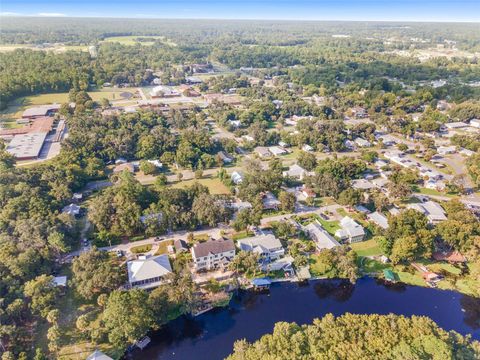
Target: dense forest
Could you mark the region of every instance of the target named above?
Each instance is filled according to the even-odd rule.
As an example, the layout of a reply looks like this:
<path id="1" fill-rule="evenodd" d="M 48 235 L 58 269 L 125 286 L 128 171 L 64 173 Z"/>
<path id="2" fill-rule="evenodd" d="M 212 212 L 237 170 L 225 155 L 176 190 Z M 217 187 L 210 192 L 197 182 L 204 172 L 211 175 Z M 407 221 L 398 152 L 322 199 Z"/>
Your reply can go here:
<path id="1" fill-rule="evenodd" d="M 314 320 L 313 324 L 300 326 L 294 323 L 277 323 L 272 334 L 263 336 L 260 340 L 250 344 L 243 340 L 235 343 L 233 354 L 226 359 L 231 360 L 246 360 L 269 359 L 285 360 L 316 359 L 436 359 L 474 359 L 480 357 L 480 343 L 465 338 L 454 332 L 448 332 L 440 328 L 430 319 L 423 317 L 406 318 L 402 316 L 390 315 L 359 315 L 347 314 L 335 318 L 331 313 L 320 319 Z"/>
<path id="2" fill-rule="evenodd" d="M 150 69 L 165 72 L 167 82 L 178 83 L 184 78 L 185 72 L 179 64 L 218 62 L 234 69 L 246 68 L 267 69 L 266 73 L 279 72 L 287 80 L 302 85 L 322 86 L 332 92 L 347 84 L 388 91 L 402 83 L 410 85 L 417 82 L 451 78 L 458 82 L 477 81 L 480 77 L 480 71 L 476 58 L 434 59 L 421 63 L 417 59 L 391 54 L 394 49 L 432 47 L 445 41 L 455 41 L 458 47 L 477 52 L 479 44 L 474 34 L 480 31 L 477 24 L 456 24 L 440 26 L 436 24 L 404 24 L 358 23 L 232 22 L 178 21 L 174 27 L 170 20 L 121 20 L 71 19 L 67 22 L 63 19 L 39 19 L 3 18 L 0 43 L 32 44 L 55 43 L 94 45 L 98 47 L 98 55 L 91 59 L 88 54 L 74 51 L 59 56 L 25 49 L 0 54 L 0 107 L 5 108 L 8 102 L 20 96 L 42 92 L 62 91 L 74 87 L 85 90 L 109 82 L 117 84 L 145 85 L 152 79 Z M 105 37 L 131 34 L 161 36 L 169 40 L 157 39 L 152 46 L 130 46 L 101 42 Z M 457 99 L 479 98 L 479 88 L 462 87 L 457 85 L 454 93 L 446 85 L 438 97 L 443 98 L 449 95 Z M 412 37 L 428 40 L 412 44 Z M 336 38 L 334 34 L 343 34 L 347 38 Z"/>

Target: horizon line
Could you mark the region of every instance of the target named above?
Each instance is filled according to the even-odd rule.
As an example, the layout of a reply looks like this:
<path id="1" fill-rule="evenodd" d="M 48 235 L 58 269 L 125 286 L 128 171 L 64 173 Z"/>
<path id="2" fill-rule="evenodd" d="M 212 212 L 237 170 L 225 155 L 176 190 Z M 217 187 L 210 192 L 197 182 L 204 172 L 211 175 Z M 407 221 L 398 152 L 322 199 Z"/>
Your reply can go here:
<path id="1" fill-rule="evenodd" d="M 301 18 L 297 19 L 291 18 L 233 18 L 211 17 L 200 17 L 196 18 L 188 17 L 160 17 L 136 16 L 132 17 L 128 16 L 110 16 L 92 15 L 74 16 L 66 14 L 30 14 L 32 15 L 26 14 L 0 13 L 0 17 L 7 18 L 27 18 L 50 19 L 74 18 L 79 19 L 105 19 L 150 20 L 211 20 L 234 21 L 263 21 L 304 22 L 378 22 L 401 23 L 455 23 L 480 24 L 480 20 L 416 20 L 394 19 L 368 19 L 364 20 L 356 19 L 313 19 Z"/>

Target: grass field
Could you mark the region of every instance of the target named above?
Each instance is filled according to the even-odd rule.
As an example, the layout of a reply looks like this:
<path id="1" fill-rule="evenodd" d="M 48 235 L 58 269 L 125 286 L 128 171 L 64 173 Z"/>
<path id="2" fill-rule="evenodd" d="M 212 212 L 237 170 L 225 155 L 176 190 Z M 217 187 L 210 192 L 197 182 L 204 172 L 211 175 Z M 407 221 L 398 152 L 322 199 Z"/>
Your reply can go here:
<path id="1" fill-rule="evenodd" d="M 170 245 L 173 245 L 174 240 L 167 240 L 159 243 L 159 246 L 156 252 L 155 251 L 155 255 L 159 255 L 168 254 L 168 249 L 166 248 Z"/>
<path id="2" fill-rule="evenodd" d="M 418 190 L 418 191 L 420 194 L 436 196 L 441 196 L 454 198 L 458 196 L 457 195 L 440 192 L 434 189 L 431 189 L 419 187 Z"/>
<path id="3" fill-rule="evenodd" d="M 154 44 L 156 40 L 161 40 L 165 44 L 172 46 L 176 46 L 175 43 L 167 39 L 163 36 L 157 36 L 137 35 L 132 36 L 120 36 L 108 37 L 103 40 L 103 42 L 118 43 L 125 45 L 134 46 L 132 45 L 140 44 L 146 46 L 150 46 Z M 139 38 L 144 39 L 148 39 L 152 41 L 138 41 Z"/>
<path id="4" fill-rule="evenodd" d="M 170 186 L 173 188 L 183 188 L 188 187 L 193 185 L 197 182 L 207 187 L 211 194 L 230 194 L 230 190 L 217 178 L 207 178 L 205 179 L 195 179 L 177 182 L 174 183 Z"/>
<path id="5" fill-rule="evenodd" d="M 371 239 L 371 240 L 355 243 L 350 245 L 351 248 L 356 252 L 358 256 L 375 256 L 380 255 L 383 253 L 382 252 L 376 241 L 376 240 Z"/>
<path id="6" fill-rule="evenodd" d="M 339 222 L 337 221 L 328 221 L 323 219 L 319 216 L 316 217 L 316 218 L 320 223 L 322 226 L 329 234 L 334 235 L 336 231 L 340 229 Z"/>
<path id="7" fill-rule="evenodd" d="M 135 254 L 139 254 L 148 252 L 152 250 L 152 244 L 148 244 L 146 245 L 141 245 L 130 248 L 130 251 Z"/>
<path id="8" fill-rule="evenodd" d="M 0 52 L 9 52 L 13 51 L 17 49 L 28 49 L 38 51 L 52 51 L 56 53 L 63 53 L 69 51 L 88 51 L 88 45 L 68 45 L 58 44 L 46 47 L 39 47 L 35 45 L 29 44 L 2 44 L 0 47 Z"/>
<path id="9" fill-rule="evenodd" d="M 60 93 L 53 93 L 34 95 L 18 98 L 8 106 L 8 108 L 0 112 L 0 121 L 4 126 L 6 128 L 13 128 L 23 126 L 15 124 L 15 119 L 20 118 L 24 110 L 29 106 L 42 105 L 56 103 L 61 104 L 69 101 L 68 96 L 68 92 L 62 92 Z M 110 101 L 120 101 L 125 99 L 119 95 L 123 92 L 132 94 L 132 99 L 136 92 L 136 88 L 103 88 L 100 90 L 92 91 L 88 92 L 93 101 L 99 101 L 104 98 L 108 99 Z"/>

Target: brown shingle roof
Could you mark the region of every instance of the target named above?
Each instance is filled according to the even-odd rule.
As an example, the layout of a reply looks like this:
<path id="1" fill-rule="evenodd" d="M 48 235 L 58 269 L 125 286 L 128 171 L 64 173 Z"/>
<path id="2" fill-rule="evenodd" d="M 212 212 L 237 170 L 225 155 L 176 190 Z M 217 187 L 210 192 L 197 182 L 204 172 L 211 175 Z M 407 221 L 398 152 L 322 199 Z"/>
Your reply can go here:
<path id="1" fill-rule="evenodd" d="M 202 243 L 198 243 L 193 246 L 193 252 L 196 257 L 204 257 L 211 253 L 212 254 L 217 254 L 226 252 L 231 251 L 235 249 L 234 242 L 229 239 L 212 240 L 214 239 Z"/>

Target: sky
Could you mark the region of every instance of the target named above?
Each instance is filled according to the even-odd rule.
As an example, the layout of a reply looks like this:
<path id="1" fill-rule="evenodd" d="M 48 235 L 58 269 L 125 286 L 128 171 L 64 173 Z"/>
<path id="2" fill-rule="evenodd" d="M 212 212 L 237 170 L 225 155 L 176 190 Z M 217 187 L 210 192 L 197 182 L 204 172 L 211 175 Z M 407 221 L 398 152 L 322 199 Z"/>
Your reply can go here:
<path id="1" fill-rule="evenodd" d="M 399 21 L 429 21 L 480 22 L 480 0 L 221 0 L 60 0 L 0 0 L 0 15 L 7 16 L 47 16 L 157 18 L 248 19 L 322 20 Z"/>

